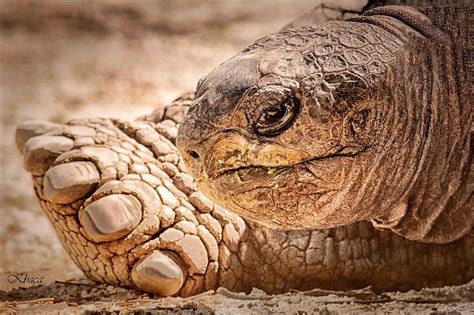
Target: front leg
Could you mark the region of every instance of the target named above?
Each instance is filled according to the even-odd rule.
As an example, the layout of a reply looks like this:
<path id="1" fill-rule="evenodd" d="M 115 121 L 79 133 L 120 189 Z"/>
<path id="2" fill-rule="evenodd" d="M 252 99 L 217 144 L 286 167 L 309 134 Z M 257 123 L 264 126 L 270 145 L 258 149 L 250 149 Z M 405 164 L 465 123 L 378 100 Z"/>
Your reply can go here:
<path id="1" fill-rule="evenodd" d="M 170 118 L 180 114 L 169 106 L 163 116 L 167 118 L 157 124 L 145 120 L 129 122 L 105 119 L 90 119 L 73 121 L 63 125 L 58 125 L 40 122 L 26 122 L 19 126 L 17 132 L 17 143 L 24 153 L 25 168 L 32 174 L 36 194 L 45 213 L 52 223 L 64 247 L 78 267 L 91 279 L 116 285 L 134 287 L 164 296 L 179 294 L 185 296 L 216 287 L 219 269 L 219 252 L 236 246 L 246 227 L 242 219 L 217 206 L 197 191 L 193 179 L 185 171 L 177 150 L 171 141 L 176 134 L 176 123 Z"/>

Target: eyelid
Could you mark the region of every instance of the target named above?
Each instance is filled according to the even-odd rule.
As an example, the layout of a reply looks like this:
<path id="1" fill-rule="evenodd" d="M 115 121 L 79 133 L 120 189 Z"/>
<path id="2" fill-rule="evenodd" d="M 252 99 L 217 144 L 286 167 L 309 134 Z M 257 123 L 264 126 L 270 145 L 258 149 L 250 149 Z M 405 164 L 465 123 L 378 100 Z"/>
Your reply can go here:
<path id="1" fill-rule="evenodd" d="M 258 112 L 258 114 L 254 117 L 256 117 L 256 121 L 257 123 L 264 113 L 270 109 L 274 109 L 272 108 L 278 109 L 279 107 L 287 102 L 291 101 L 291 99 L 289 98 L 285 98 L 284 100 L 280 101 L 277 103 L 269 105 L 265 107 L 261 107 Z"/>
<path id="2" fill-rule="evenodd" d="M 291 90 L 287 88 L 281 86 L 277 86 L 271 85 L 264 88 L 258 89 L 250 98 L 254 104 L 257 103 L 258 105 L 254 108 L 253 112 L 253 116 L 255 120 L 254 123 L 258 122 L 258 119 L 269 107 L 284 103 L 285 102 L 293 97 L 293 94 Z M 268 101 L 272 99 L 276 99 L 276 101 L 271 103 Z M 276 96 L 281 96 L 278 98 L 274 97 Z M 271 89 L 267 88 L 274 87 Z"/>

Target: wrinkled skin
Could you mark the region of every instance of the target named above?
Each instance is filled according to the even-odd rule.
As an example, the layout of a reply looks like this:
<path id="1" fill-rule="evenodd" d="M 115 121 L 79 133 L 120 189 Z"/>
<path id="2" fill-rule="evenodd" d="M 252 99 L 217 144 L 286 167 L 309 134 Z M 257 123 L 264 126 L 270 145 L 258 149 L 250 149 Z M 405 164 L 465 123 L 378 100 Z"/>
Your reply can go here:
<path id="1" fill-rule="evenodd" d="M 315 116 L 319 123 L 312 126 L 323 135 L 329 133 L 323 126 L 348 126 L 344 117 L 359 117 L 350 122 L 351 128 L 347 138 L 338 138 L 345 146 L 335 158 L 330 146 L 309 144 L 305 148 L 297 142 L 276 142 L 283 136 L 259 137 L 242 127 L 224 130 L 217 125 L 230 123 L 224 119 L 217 122 L 219 115 L 225 116 L 225 108 L 234 106 L 230 100 L 240 98 L 240 90 L 253 82 L 255 71 L 253 57 L 224 65 L 227 75 L 221 78 L 229 89 L 219 88 L 219 93 L 212 93 L 211 74 L 201 84 L 186 123 L 180 134 L 181 149 L 185 151 L 181 158 L 175 144 L 178 129 L 191 103 L 192 95 L 186 95 L 171 104 L 135 121 L 104 119 L 87 119 L 71 121 L 63 125 L 34 121 L 24 122 L 18 126 L 16 137 L 18 147 L 23 154 L 26 170 L 32 174 L 35 192 L 65 249 L 87 277 L 95 281 L 134 288 L 161 296 L 188 296 L 220 287 L 248 292 L 254 287 L 273 293 L 316 288 L 343 290 L 372 286 L 375 291 L 419 289 L 423 287 L 465 283 L 474 277 L 474 236 L 468 235 L 447 244 L 429 244 L 409 240 L 390 231 L 379 231 L 366 221 L 330 229 L 295 231 L 272 229 L 238 216 L 210 200 L 199 191 L 183 162 L 184 156 L 194 174 L 204 171 L 217 178 L 231 161 L 205 157 L 203 147 L 191 141 L 227 134 L 222 143 L 211 143 L 219 155 L 237 158 L 233 164 L 251 163 L 240 158 L 237 152 L 251 140 L 255 142 L 251 149 L 260 155 L 248 156 L 259 163 L 274 163 L 255 178 L 239 170 L 241 182 L 251 178 L 258 186 L 260 182 L 295 177 L 295 172 L 308 176 L 308 166 L 301 164 L 278 169 L 279 163 L 296 163 L 303 158 L 301 152 L 329 156 L 313 162 L 319 167 L 323 163 L 334 168 L 332 173 L 319 181 L 332 179 L 335 183 L 358 164 L 349 161 L 370 153 L 381 131 L 372 125 L 383 111 L 368 100 L 383 96 L 362 91 L 363 99 L 350 109 L 341 108 L 345 116 Z M 282 72 L 259 80 L 264 91 L 260 96 L 253 93 L 247 106 L 266 105 L 270 93 L 278 101 L 282 96 L 294 93 L 299 97 L 296 77 L 281 80 Z M 307 132 L 301 119 L 305 110 L 308 123 L 312 112 L 301 103 L 300 114 L 293 122 Z M 271 62 L 263 64 L 265 69 L 279 69 L 285 73 L 285 67 L 275 68 L 274 62 L 287 62 L 270 55 Z M 219 180 L 234 192 L 236 184 L 224 173 Z M 377 116 L 356 115 L 355 108 L 376 110 Z M 231 121 L 243 123 L 254 116 L 240 117 L 236 114 Z M 368 82 L 375 82 L 385 75 L 377 72 L 374 76 L 368 75 Z M 203 103 L 224 105 L 205 112 Z M 347 88 L 336 83 L 327 90 L 336 89 L 344 93 Z M 205 178 L 198 178 L 204 188 L 213 181 Z M 313 180 L 319 171 L 315 166 L 308 178 Z M 261 54 L 256 43 L 249 55 Z M 404 163 L 401 173 L 414 171 Z M 337 104 L 331 95 L 327 93 L 328 104 Z M 417 61 L 413 58 L 406 68 L 417 66 Z M 198 124 L 200 129 L 190 130 L 190 122 Z M 321 83 L 316 75 L 308 84 Z M 332 113 L 332 107 L 325 108 L 321 102 L 321 109 Z M 248 80 L 238 80 L 243 73 Z M 279 208 L 268 208 L 261 211 L 273 211 Z M 439 144 L 447 139 L 438 137 Z M 448 21 L 454 17 L 444 14 Z M 193 119 L 199 113 L 202 119 Z"/>
<path id="2" fill-rule="evenodd" d="M 389 229 L 411 239 L 427 242 L 446 243 L 460 238 L 471 230 L 474 219 L 471 131 L 472 118 L 469 92 L 462 88 L 471 74 L 459 56 L 466 52 L 469 43 L 452 28 L 443 26 L 435 17 L 449 13 L 453 16 L 462 11 L 424 10 L 433 20 L 414 9 L 406 7 L 384 7 L 367 12 L 364 16 L 341 22 L 331 22 L 317 26 L 306 26 L 285 30 L 257 41 L 241 53 L 215 69 L 199 83 L 194 101 L 179 130 L 177 145 L 190 172 L 197 180 L 200 188 L 217 202 L 246 218 L 274 228 L 293 229 L 329 228 L 369 219 L 376 227 Z"/>

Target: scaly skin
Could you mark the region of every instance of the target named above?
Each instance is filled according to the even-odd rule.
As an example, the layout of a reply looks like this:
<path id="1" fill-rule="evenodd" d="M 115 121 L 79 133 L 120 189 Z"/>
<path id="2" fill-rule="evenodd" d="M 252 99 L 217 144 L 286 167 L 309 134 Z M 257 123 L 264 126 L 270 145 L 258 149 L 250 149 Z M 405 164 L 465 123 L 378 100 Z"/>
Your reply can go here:
<path id="1" fill-rule="evenodd" d="M 245 220 L 213 203 L 198 191 L 192 177 L 186 173 L 174 143 L 178 124 L 189 105 L 190 94 L 165 108 L 134 122 L 100 119 L 90 119 L 74 121 L 61 125 L 31 121 L 18 125 L 17 138 L 19 148 L 24 148 L 25 166 L 33 175 L 35 190 L 42 208 L 52 223 L 64 247 L 78 267 L 92 280 L 134 288 L 164 296 L 173 295 L 188 296 L 222 286 L 235 291 L 249 291 L 255 287 L 274 293 L 315 288 L 336 289 L 362 288 L 371 284 L 375 290 L 402 290 L 467 282 L 474 276 L 474 237 L 468 236 L 450 244 L 442 245 L 425 244 L 408 240 L 391 232 L 375 230 L 368 221 L 332 229 L 305 231 L 290 231 L 274 230 Z M 97 231 L 91 223 L 90 216 L 103 232 Z M 122 220 L 117 220 L 122 212 Z"/>
<path id="2" fill-rule="evenodd" d="M 92 280 L 135 288 L 162 296 L 176 295 L 187 296 L 222 286 L 235 291 L 250 291 L 253 286 L 272 293 L 315 288 L 336 289 L 352 289 L 372 285 L 375 290 L 398 290 L 463 283 L 474 277 L 473 236 L 467 236 L 446 245 L 425 244 L 408 240 L 391 232 L 375 230 L 368 221 L 331 229 L 300 231 L 274 230 L 244 219 L 215 204 L 198 191 L 195 182 L 185 169 L 175 145 L 177 129 L 191 102 L 192 95 L 188 94 L 165 108 L 132 122 L 103 119 L 89 119 L 70 122 L 64 125 L 33 121 L 21 124 L 17 130 L 17 144 L 25 159 L 25 168 L 32 173 L 36 193 L 42 208 L 52 223 L 64 247 L 78 267 Z M 319 7 L 312 13 L 321 22 L 321 13 L 328 8 Z"/>

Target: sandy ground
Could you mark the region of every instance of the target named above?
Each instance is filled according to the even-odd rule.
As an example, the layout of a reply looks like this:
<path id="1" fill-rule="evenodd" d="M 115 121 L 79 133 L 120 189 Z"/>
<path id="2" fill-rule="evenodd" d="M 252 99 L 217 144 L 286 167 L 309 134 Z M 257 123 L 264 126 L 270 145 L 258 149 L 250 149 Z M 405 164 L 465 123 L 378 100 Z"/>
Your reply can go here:
<path id="1" fill-rule="evenodd" d="M 123 313 L 133 311 L 145 314 L 183 313 L 194 314 L 279 314 L 283 313 L 304 314 L 373 314 L 472 314 L 473 304 L 466 301 L 473 300 L 474 290 L 474 281 L 463 286 L 428 289 L 416 292 L 375 294 L 369 289 L 341 292 L 326 291 L 317 289 L 304 292 L 291 292 L 279 295 L 268 295 L 256 288 L 248 295 L 231 292 L 223 288 L 214 291 L 210 291 L 188 298 L 157 298 L 121 288 L 94 284 L 86 280 L 79 280 L 69 283 L 58 283 L 34 289 L 25 289 L 8 293 L 0 293 L 0 300 L 9 300 L 10 302 L 0 303 L 0 312 L 13 311 L 36 314 L 39 310 L 54 313 L 119 312 Z"/>
<path id="2" fill-rule="evenodd" d="M 1 146 L 0 262 L 1 282 L 11 273 L 20 272 L 46 273 L 52 281 L 67 281 L 80 278 L 81 274 L 63 250 L 53 230 L 40 209 L 34 196 L 30 177 L 23 170 L 21 157 L 14 143 L 15 124 L 28 119 L 43 119 L 58 122 L 81 117 L 114 117 L 131 119 L 150 112 L 156 107 L 167 103 L 184 92 L 192 90 L 200 77 L 257 38 L 275 31 L 317 4 L 317 1 L 174 1 L 170 0 L 130 2 L 118 1 L 69 1 L 17 2 L 3 0 L 0 4 L 0 28 Z M 106 310 L 111 311 L 139 308 L 143 311 L 186 311 L 228 313 L 300 311 L 326 313 L 335 311 L 346 312 L 409 310 L 415 312 L 445 312 L 455 310 L 468 313 L 473 308 L 473 283 L 458 287 L 382 296 L 324 292 L 294 293 L 277 296 L 267 296 L 257 291 L 247 297 L 220 290 L 188 299 L 173 298 L 159 299 L 128 290 L 95 285 L 85 280 L 75 280 L 70 283 L 46 283 L 40 287 L 0 293 L 0 312 L 77 311 L 81 312 Z"/>

